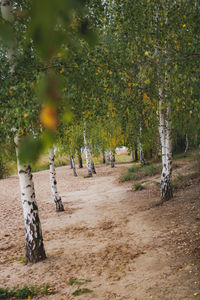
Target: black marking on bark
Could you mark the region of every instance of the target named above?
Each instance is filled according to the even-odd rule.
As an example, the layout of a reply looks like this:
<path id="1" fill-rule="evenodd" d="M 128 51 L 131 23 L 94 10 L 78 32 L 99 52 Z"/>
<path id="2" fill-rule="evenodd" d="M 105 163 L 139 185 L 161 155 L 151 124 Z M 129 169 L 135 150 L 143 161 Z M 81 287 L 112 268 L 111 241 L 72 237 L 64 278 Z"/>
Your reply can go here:
<path id="1" fill-rule="evenodd" d="M 54 179 L 54 185 L 58 184 L 57 183 L 56 179 L 55 181 Z"/>
<path id="2" fill-rule="evenodd" d="M 36 203 L 34 201 L 33 203 L 33 210 L 38 210 L 38 207 Z"/>
<path id="3" fill-rule="evenodd" d="M 33 186 L 29 184 L 29 185 L 26 186 L 26 188 Z"/>

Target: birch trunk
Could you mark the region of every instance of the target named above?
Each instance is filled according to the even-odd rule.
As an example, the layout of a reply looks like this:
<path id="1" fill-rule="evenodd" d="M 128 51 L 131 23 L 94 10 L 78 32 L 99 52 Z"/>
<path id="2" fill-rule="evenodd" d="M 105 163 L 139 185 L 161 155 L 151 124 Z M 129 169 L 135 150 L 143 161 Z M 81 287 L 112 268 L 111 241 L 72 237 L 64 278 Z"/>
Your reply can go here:
<path id="1" fill-rule="evenodd" d="M 52 197 L 56 205 L 56 210 L 57 212 L 64 211 L 64 209 L 60 195 L 58 194 L 57 187 L 56 175 L 55 164 L 55 158 L 54 149 L 53 147 L 50 151 L 49 149 L 49 159 L 50 177 L 50 183 L 52 195 Z"/>
<path id="2" fill-rule="evenodd" d="M 109 154 L 110 153 L 106 152 L 106 165 L 109 165 Z"/>
<path id="3" fill-rule="evenodd" d="M 186 144 L 184 153 L 186 153 L 188 151 L 189 145 L 188 134 L 186 134 Z"/>
<path id="4" fill-rule="evenodd" d="M 92 151 L 90 148 L 89 150 L 91 163 L 91 169 L 93 174 L 97 174 L 96 173 L 95 167 L 92 155 Z"/>
<path id="5" fill-rule="evenodd" d="M 86 133 L 84 128 L 83 133 L 84 141 L 85 153 L 86 161 L 86 165 L 88 172 L 88 176 L 91 177 L 92 177 L 92 172 L 90 167 L 89 158 L 89 151 L 86 138 Z"/>
<path id="6" fill-rule="evenodd" d="M 81 150 L 78 156 L 78 158 L 79 168 L 83 168 L 83 162 L 82 161 Z"/>
<path id="7" fill-rule="evenodd" d="M 73 166 L 71 156 L 69 157 L 70 167 L 72 170 L 73 168 Z"/>
<path id="8" fill-rule="evenodd" d="M 172 189 L 171 185 L 172 163 L 172 142 L 171 121 L 171 106 L 165 107 L 165 105 L 163 92 L 163 88 L 162 86 L 159 90 L 159 131 L 161 144 L 162 154 L 162 164 L 161 185 L 161 199 L 162 201 L 166 201 L 173 197 Z"/>
<path id="9" fill-rule="evenodd" d="M 74 176 L 77 177 L 76 168 L 73 155 L 71 155 L 71 161 L 72 165 L 73 173 Z"/>
<path id="10" fill-rule="evenodd" d="M 102 163 L 105 164 L 106 162 L 105 156 L 105 152 L 106 151 L 102 150 Z"/>
<path id="11" fill-rule="evenodd" d="M 25 241 L 26 257 L 26 263 L 30 262 L 35 263 L 39 261 L 44 260 L 46 257 L 43 241 L 41 226 L 39 217 L 38 208 L 35 198 L 35 193 L 33 181 L 32 177 L 31 168 L 29 165 L 21 165 L 19 161 L 18 154 L 19 141 L 20 141 L 17 135 L 14 140 L 15 141 L 17 160 L 18 173 L 20 184 L 21 198 L 24 218 L 26 242 Z"/>
<path id="12" fill-rule="evenodd" d="M 110 158 L 111 164 L 111 168 L 114 168 L 115 164 L 114 166 L 114 155 L 112 151 L 110 151 Z"/>

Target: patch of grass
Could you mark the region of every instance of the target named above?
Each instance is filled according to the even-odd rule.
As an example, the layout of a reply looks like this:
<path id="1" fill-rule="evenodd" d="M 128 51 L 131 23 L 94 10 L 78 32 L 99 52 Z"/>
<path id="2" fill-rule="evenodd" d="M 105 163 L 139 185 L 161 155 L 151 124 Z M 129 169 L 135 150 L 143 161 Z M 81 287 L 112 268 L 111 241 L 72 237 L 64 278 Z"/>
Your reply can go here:
<path id="1" fill-rule="evenodd" d="M 127 172 L 126 174 L 121 177 L 119 181 L 122 182 L 130 181 L 135 180 L 139 179 L 138 178 L 136 174 Z"/>
<path id="2" fill-rule="evenodd" d="M 14 297 L 18 299 L 26 299 L 29 297 L 33 297 L 33 296 L 41 294 L 42 295 L 46 295 L 55 294 L 55 290 L 51 289 L 50 290 L 50 285 L 46 285 L 42 287 L 32 286 L 23 285 L 25 286 L 21 288 L 14 287 L 10 290 L 6 288 L 0 288 L 0 299 L 9 299 L 10 297 Z"/>
<path id="3" fill-rule="evenodd" d="M 191 156 L 190 152 L 185 152 L 187 153 L 184 152 L 182 153 L 178 153 L 174 154 L 174 159 L 179 159 L 187 157 L 190 157 Z"/>
<path id="4" fill-rule="evenodd" d="M 72 293 L 72 295 L 77 296 L 82 295 L 80 294 L 90 293 L 93 291 L 87 288 L 81 288 L 83 289 L 78 289 Z"/>
<path id="5" fill-rule="evenodd" d="M 139 183 L 135 183 L 133 186 L 134 190 L 137 191 L 139 190 L 140 191 L 144 189 L 144 186 L 143 185 Z"/>
<path id="6" fill-rule="evenodd" d="M 194 180 L 199 177 L 199 173 L 197 172 L 192 172 L 194 173 L 185 174 L 183 175 L 179 173 L 174 177 L 171 184 L 173 189 L 176 190 L 182 188 L 182 189 L 189 186 L 193 184 Z"/>
<path id="7" fill-rule="evenodd" d="M 139 165 L 135 165 L 133 166 L 129 168 L 128 167 L 128 172 L 135 172 L 141 169 L 141 166 Z"/>
<path id="8" fill-rule="evenodd" d="M 68 283 L 70 285 L 78 285 L 79 286 L 89 282 L 91 282 L 91 280 L 89 279 L 83 279 L 71 278 Z"/>
<path id="9" fill-rule="evenodd" d="M 153 176 L 158 174 L 161 173 L 161 167 L 160 165 L 156 166 L 152 165 L 153 166 L 144 166 L 142 171 L 140 172 L 142 172 L 144 176 Z"/>

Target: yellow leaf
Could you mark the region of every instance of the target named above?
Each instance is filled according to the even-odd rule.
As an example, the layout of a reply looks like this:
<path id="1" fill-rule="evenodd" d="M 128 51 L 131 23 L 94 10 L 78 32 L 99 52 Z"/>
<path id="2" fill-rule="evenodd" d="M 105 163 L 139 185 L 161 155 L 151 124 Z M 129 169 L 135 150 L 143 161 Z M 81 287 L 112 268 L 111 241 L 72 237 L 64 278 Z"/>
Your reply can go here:
<path id="1" fill-rule="evenodd" d="M 57 116 L 57 109 L 48 105 L 44 107 L 43 107 L 40 114 L 40 119 L 44 126 L 49 129 L 52 130 L 56 130 L 58 121 Z"/>
<path id="2" fill-rule="evenodd" d="M 128 83 L 128 86 L 131 87 L 132 85 L 132 83 Z"/>
<path id="3" fill-rule="evenodd" d="M 109 71 L 110 76 L 112 73 L 112 71 Z"/>
<path id="4" fill-rule="evenodd" d="M 191 115 L 193 113 L 191 109 L 189 112 Z"/>
<path id="5" fill-rule="evenodd" d="M 64 72 L 64 68 L 63 67 L 60 71 L 60 75 L 61 74 Z"/>
<path id="6" fill-rule="evenodd" d="M 105 16 L 103 20 L 106 21 L 107 20 Z"/>
<path id="7" fill-rule="evenodd" d="M 133 59 L 131 62 L 133 65 L 135 63 Z"/>
<path id="8" fill-rule="evenodd" d="M 24 115 L 24 117 L 25 119 L 28 115 L 26 112 Z"/>
<path id="9" fill-rule="evenodd" d="M 61 57 L 62 55 L 59 51 L 57 54 L 58 57 Z"/>
<path id="10" fill-rule="evenodd" d="M 186 26 L 186 24 L 183 24 L 183 28 L 187 27 Z"/>
<path id="11" fill-rule="evenodd" d="M 188 46 L 191 46 L 191 42 L 188 42 Z"/>
<path id="12" fill-rule="evenodd" d="M 147 56 L 149 55 L 149 52 L 147 51 L 145 51 L 144 55 Z"/>
<path id="13" fill-rule="evenodd" d="M 195 292 L 197 293 L 194 293 L 194 296 L 196 296 L 200 293 Z"/>

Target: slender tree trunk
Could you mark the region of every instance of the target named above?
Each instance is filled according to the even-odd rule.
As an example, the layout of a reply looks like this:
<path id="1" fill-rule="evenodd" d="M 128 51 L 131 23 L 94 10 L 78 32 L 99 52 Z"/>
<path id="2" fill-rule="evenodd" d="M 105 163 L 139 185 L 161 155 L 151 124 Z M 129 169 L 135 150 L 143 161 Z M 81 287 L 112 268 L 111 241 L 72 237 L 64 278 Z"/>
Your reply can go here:
<path id="1" fill-rule="evenodd" d="M 83 168 L 83 164 L 82 160 L 81 151 L 80 152 L 78 155 L 78 160 L 79 168 Z"/>
<path id="2" fill-rule="evenodd" d="M 111 164 L 109 162 L 109 154 L 106 150 L 106 165 L 107 165 Z"/>
<path id="3" fill-rule="evenodd" d="M 14 140 L 15 142 L 17 159 L 18 173 L 20 183 L 21 197 L 23 211 L 25 227 L 26 234 L 25 232 L 26 241 L 25 245 L 26 253 L 26 263 L 30 262 L 35 263 L 39 261 L 44 260 L 46 257 L 43 241 L 41 226 L 39 217 L 38 208 L 35 197 L 35 193 L 33 181 L 32 177 L 31 168 L 29 165 L 21 165 L 19 161 L 18 150 L 20 140 L 17 135 Z"/>
<path id="4" fill-rule="evenodd" d="M 56 205 L 56 211 L 59 212 L 64 211 L 64 209 L 61 198 L 57 190 L 56 172 L 55 167 L 55 158 L 54 149 L 53 147 L 50 151 L 49 149 L 49 159 L 50 177 L 50 183 L 52 195 L 52 197 Z"/>
<path id="5" fill-rule="evenodd" d="M 84 144 L 85 150 L 86 164 L 88 172 L 88 176 L 90 177 L 92 176 L 92 172 L 90 167 L 89 158 L 89 151 L 87 143 L 86 134 L 85 129 L 83 130 Z"/>
<path id="6" fill-rule="evenodd" d="M 186 141 L 185 152 L 184 150 L 185 154 L 188 150 L 189 146 L 188 134 L 186 134 Z"/>
<path id="7" fill-rule="evenodd" d="M 112 151 L 110 151 L 110 158 L 111 164 L 111 168 L 114 168 L 115 164 L 114 163 L 114 156 Z"/>
<path id="8" fill-rule="evenodd" d="M 171 108 L 168 104 L 167 108 L 164 101 L 163 88 L 162 86 L 159 90 L 159 130 L 162 152 L 162 164 L 161 185 L 161 199 L 162 201 L 166 201 L 173 197 L 172 189 L 171 185 L 172 163 L 172 142 L 171 121 Z"/>
<path id="9" fill-rule="evenodd" d="M 70 168 L 73 169 L 72 159 L 71 156 L 69 156 Z"/>
<path id="10" fill-rule="evenodd" d="M 137 147 L 136 145 L 135 152 L 135 162 L 139 161 L 138 160 L 138 154 Z"/>
<path id="11" fill-rule="evenodd" d="M 90 158 L 91 162 L 91 169 L 93 174 L 97 174 L 96 173 L 95 167 L 92 155 L 92 151 L 93 150 L 89 149 Z"/>
<path id="12" fill-rule="evenodd" d="M 75 177 L 77 176 L 75 163 L 74 160 L 73 155 L 71 155 L 71 159 L 72 165 L 73 173 Z"/>
<path id="13" fill-rule="evenodd" d="M 106 151 L 102 150 L 102 163 L 105 164 L 106 162 L 105 156 L 105 152 Z"/>

